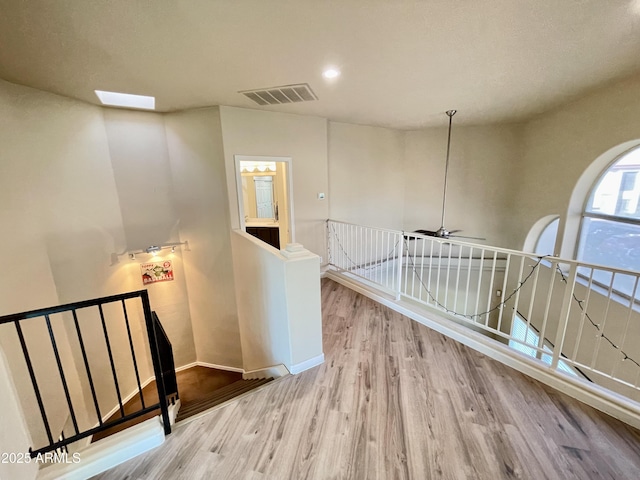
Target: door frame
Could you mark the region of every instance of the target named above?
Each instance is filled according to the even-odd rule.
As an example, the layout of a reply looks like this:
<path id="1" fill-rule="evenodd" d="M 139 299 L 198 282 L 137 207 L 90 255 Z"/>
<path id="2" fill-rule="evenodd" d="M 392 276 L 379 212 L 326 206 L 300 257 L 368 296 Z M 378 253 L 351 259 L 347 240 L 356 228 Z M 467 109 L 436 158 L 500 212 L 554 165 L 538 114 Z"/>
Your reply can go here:
<path id="1" fill-rule="evenodd" d="M 293 184 L 292 157 L 248 155 L 234 155 L 234 159 L 236 179 L 236 192 L 238 204 L 238 213 L 240 228 L 246 232 L 246 224 L 244 216 L 244 204 L 242 188 L 242 180 L 240 164 L 243 161 L 281 162 L 285 162 L 287 165 L 286 183 L 287 195 L 287 205 L 289 216 L 289 229 L 291 237 L 291 243 L 295 243 L 295 228 L 294 213 L 293 190 Z M 282 242 L 281 248 L 286 247 L 286 242 Z"/>

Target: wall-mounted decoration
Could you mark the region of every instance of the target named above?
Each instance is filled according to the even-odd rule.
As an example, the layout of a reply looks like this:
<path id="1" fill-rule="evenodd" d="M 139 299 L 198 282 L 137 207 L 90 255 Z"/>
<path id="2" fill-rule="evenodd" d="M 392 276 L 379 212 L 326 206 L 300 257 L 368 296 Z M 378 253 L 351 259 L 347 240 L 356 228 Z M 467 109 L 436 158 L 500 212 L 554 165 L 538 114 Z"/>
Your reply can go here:
<path id="1" fill-rule="evenodd" d="M 144 285 L 152 283 L 174 280 L 172 264 L 171 260 L 166 261 L 143 263 L 141 266 L 142 280 Z"/>

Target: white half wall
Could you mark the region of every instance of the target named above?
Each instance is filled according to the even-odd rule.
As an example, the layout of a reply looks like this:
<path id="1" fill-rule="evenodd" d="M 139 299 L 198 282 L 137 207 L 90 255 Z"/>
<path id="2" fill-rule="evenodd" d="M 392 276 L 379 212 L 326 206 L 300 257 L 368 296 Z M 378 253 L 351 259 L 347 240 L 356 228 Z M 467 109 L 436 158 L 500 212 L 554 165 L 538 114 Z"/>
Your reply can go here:
<path id="1" fill-rule="evenodd" d="M 322 361 L 322 320 L 321 315 L 319 257 L 297 245 L 281 252 L 245 232 L 234 230 L 232 236 L 236 293 L 243 355 L 243 367 L 247 372 L 283 363 L 290 371 L 301 371 Z"/>

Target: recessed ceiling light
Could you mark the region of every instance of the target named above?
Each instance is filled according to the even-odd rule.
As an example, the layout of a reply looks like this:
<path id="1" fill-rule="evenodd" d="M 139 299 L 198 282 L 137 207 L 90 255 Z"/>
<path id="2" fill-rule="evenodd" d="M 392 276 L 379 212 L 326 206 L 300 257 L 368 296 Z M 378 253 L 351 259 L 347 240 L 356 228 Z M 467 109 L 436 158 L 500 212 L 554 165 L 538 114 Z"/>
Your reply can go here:
<path id="1" fill-rule="evenodd" d="M 97 90 L 95 92 L 102 104 L 112 106 L 142 109 L 155 110 L 155 97 L 122 93 Z"/>
<path id="2" fill-rule="evenodd" d="M 323 71 L 323 77 L 327 79 L 333 79 L 338 77 L 341 73 L 338 69 L 334 68 L 328 68 Z"/>

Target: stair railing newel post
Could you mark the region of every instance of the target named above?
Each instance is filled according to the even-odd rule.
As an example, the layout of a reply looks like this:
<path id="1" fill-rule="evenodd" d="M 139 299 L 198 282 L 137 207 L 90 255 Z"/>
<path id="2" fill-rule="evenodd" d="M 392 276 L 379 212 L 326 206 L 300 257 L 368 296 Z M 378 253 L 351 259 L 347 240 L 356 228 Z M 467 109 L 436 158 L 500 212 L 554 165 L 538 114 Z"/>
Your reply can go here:
<path id="1" fill-rule="evenodd" d="M 166 391 L 163 372 L 161 367 L 159 350 L 157 336 L 149 300 L 148 291 L 143 291 L 141 296 L 150 349 L 155 376 L 163 422 L 165 435 L 171 434 L 171 428 L 167 402 L 166 399 Z"/>

